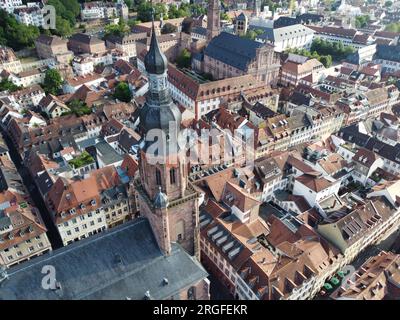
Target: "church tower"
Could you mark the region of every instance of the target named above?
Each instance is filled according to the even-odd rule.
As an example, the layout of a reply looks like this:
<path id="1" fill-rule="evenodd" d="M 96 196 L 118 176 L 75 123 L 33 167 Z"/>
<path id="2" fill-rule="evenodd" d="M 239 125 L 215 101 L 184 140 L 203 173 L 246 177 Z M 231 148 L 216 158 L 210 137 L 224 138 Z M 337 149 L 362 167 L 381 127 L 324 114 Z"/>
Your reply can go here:
<path id="1" fill-rule="evenodd" d="M 207 35 L 208 41 L 209 41 L 220 34 L 220 1 L 218 0 L 209 0 L 208 6 L 207 21 Z"/>
<path id="2" fill-rule="evenodd" d="M 177 242 L 190 254 L 199 258 L 199 195 L 188 182 L 188 165 L 186 161 L 184 150 L 180 149 L 177 142 L 181 121 L 181 113 L 172 100 L 169 92 L 167 75 L 168 65 L 167 58 L 160 49 L 156 35 L 153 22 L 152 35 L 150 47 L 144 61 L 149 80 L 149 91 L 146 97 L 146 102 L 140 113 L 140 125 L 144 139 L 141 145 L 139 161 L 140 179 L 136 184 L 137 201 L 141 215 L 148 218 L 161 250 L 168 255 L 171 251 L 171 242 Z M 162 143 L 162 148 L 157 147 L 163 139 L 166 144 Z"/>

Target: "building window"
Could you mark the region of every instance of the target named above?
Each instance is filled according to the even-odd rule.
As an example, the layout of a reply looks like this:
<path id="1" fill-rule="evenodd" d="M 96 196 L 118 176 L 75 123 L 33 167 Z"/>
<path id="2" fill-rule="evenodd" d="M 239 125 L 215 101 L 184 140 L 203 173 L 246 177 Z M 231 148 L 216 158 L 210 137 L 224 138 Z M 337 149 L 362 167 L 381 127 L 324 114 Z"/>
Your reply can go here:
<path id="1" fill-rule="evenodd" d="M 196 296 L 196 288 L 193 286 L 189 288 L 187 294 L 188 301 L 189 300 L 195 300 Z"/>
<path id="2" fill-rule="evenodd" d="M 156 184 L 160 186 L 162 184 L 161 181 L 161 173 L 159 169 L 156 169 Z"/>
<path id="3" fill-rule="evenodd" d="M 184 222 L 183 220 L 179 220 L 176 224 L 176 233 L 177 241 L 182 241 L 184 238 Z"/>
<path id="4" fill-rule="evenodd" d="M 171 168 L 173 169 L 170 169 L 170 184 L 175 184 L 176 182 L 176 176 L 175 172 L 176 174 L 175 170 L 176 172 L 175 168 Z"/>

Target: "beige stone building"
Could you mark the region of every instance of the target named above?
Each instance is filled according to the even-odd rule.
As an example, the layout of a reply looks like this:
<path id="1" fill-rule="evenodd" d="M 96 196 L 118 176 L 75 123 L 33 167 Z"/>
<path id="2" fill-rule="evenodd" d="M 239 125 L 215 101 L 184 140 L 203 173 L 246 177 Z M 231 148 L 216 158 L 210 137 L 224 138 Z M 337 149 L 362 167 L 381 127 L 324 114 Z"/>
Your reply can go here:
<path id="1" fill-rule="evenodd" d="M 22 178 L 19 177 L 17 170 L 9 157 L 8 152 L 1 153 L 0 160 L 0 259 L 0 266 L 10 267 L 40 255 L 51 250 L 51 245 L 46 234 L 47 230 L 43 222 L 39 212 L 31 203 L 29 196 L 26 192 L 22 182 Z M 3 150 L 5 149 L 0 145 Z"/>
<path id="2" fill-rule="evenodd" d="M 311 59 L 297 55 L 290 54 L 286 60 L 283 64 L 281 70 L 280 82 L 284 85 L 291 85 L 295 86 L 299 83 L 300 79 L 304 78 L 311 75 L 313 79 L 318 79 L 321 72 L 325 69 L 322 63 L 315 58 Z"/>
<path id="3" fill-rule="evenodd" d="M 46 204 L 48 207 L 61 237 L 64 245 L 68 245 L 75 241 L 83 239 L 130 220 L 130 213 L 128 197 L 125 188 L 120 182 L 117 171 L 113 166 L 110 166 L 91 172 L 87 179 L 71 181 L 61 177 L 57 179 L 49 191 L 46 197 Z"/>
<path id="4" fill-rule="evenodd" d="M 99 53 L 103 53 L 106 51 L 105 42 L 94 36 L 86 34 L 81 33 L 77 33 L 72 36 L 68 41 L 68 49 L 72 51 L 74 54 L 91 53 L 89 54 Z"/>
<path id="5" fill-rule="evenodd" d="M 202 67 L 200 71 L 212 75 L 213 79 L 217 80 L 244 75 L 252 75 L 259 81 L 267 85 L 276 84 L 278 79 L 279 69 L 280 65 L 272 45 L 264 44 L 224 32 L 212 39 L 206 48 L 201 58 L 195 56 L 192 66 L 201 65 Z M 197 63 L 196 59 L 204 59 L 201 63 Z"/>
<path id="6" fill-rule="evenodd" d="M 68 50 L 67 45 L 67 41 L 56 36 L 49 36 L 42 34 L 35 40 L 35 45 L 37 54 L 39 58 L 43 59 L 54 58 L 58 62 L 62 64 L 69 63 L 73 56 L 72 52 Z"/>
<path id="7" fill-rule="evenodd" d="M 400 259 L 399 255 L 389 252 L 382 251 L 376 256 L 369 258 L 357 271 L 354 277 L 347 282 L 347 287 L 342 286 L 332 293 L 330 297 L 336 300 L 398 300 L 400 296 Z"/>
<path id="8" fill-rule="evenodd" d="M 20 61 L 16 56 L 14 52 L 11 48 L 5 47 L 0 47 L 0 71 L 5 70 L 10 73 L 18 73 L 22 71 L 22 66 Z"/>

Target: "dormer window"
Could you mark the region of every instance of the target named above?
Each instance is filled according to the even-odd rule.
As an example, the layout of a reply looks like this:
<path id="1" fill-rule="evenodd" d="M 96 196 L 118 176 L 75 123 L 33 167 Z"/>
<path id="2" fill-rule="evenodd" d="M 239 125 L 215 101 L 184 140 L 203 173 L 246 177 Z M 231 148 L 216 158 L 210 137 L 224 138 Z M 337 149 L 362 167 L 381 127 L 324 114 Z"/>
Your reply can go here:
<path id="1" fill-rule="evenodd" d="M 85 209 L 85 205 L 83 203 L 81 204 L 80 205 L 80 209 Z"/>
<path id="2" fill-rule="evenodd" d="M 96 205 L 96 200 L 94 199 L 92 200 L 91 201 L 91 205 L 94 206 Z"/>
<path id="3" fill-rule="evenodd" d="M 76 213 L 76 209 L 74 208 L 73 208 L 69 210 L 70 215 L 71 214 L 75 214 Z"/>

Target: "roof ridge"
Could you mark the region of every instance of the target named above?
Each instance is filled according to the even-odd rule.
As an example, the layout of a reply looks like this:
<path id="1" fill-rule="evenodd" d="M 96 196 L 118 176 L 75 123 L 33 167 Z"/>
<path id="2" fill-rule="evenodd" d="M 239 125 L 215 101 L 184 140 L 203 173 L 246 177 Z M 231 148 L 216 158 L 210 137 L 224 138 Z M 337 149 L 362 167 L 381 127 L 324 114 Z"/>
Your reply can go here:
<path id="1" fill-rule="evenodd" d="M 21 267 L 16 266 L 14 269 L 14 272 L 8 272 L 9 276 L 28 269 L 40 263 L 48 260 L 53 257 L 65 254 L 77 247 L 81 247 L 97 241 L 102 238 L 108 237 L 114 234 L 123 230 L 127 229 L 133 225 L 141 223 L 146 223 L 147 219 L 143 218 L 136 218 L 138 219 L 131 220 L 117 227 L 109 229 L 97 234 L 82 240 L 52 251 L 48 255 L 44 255 L 35 259 L 27 266 L 21 265 Z"/>

